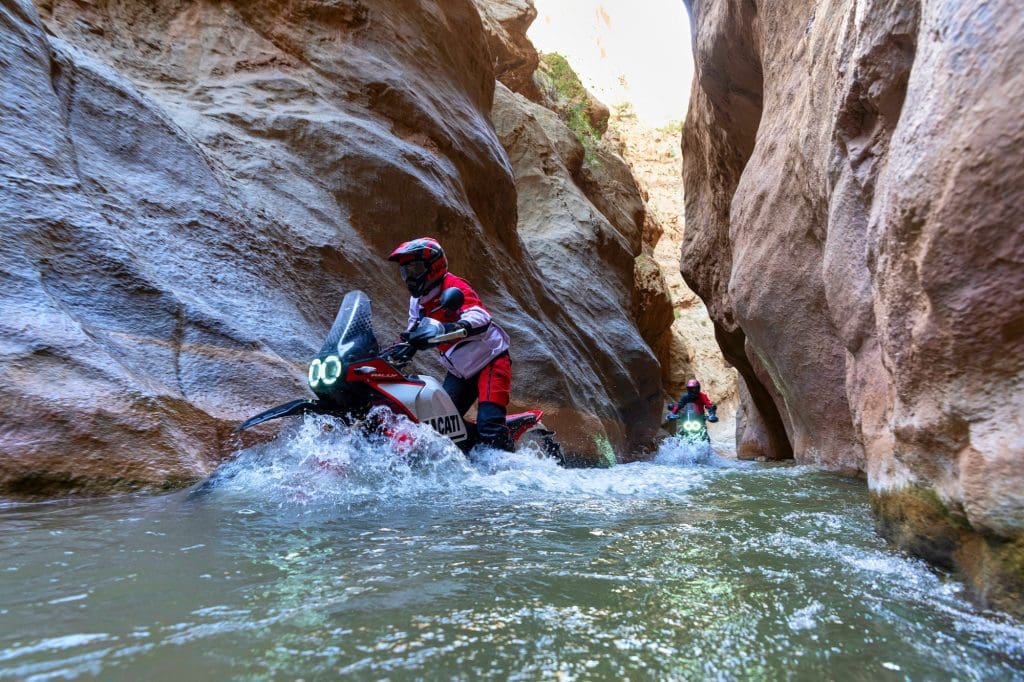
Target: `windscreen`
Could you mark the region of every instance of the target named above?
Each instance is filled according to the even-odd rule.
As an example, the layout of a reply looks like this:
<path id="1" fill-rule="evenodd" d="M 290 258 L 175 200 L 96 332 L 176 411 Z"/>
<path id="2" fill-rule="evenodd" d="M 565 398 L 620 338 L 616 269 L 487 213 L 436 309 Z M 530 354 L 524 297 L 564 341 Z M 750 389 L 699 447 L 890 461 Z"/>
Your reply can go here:
<path id="1" fill-rule="evenodd" d="M 684 412 L 684 416 L 687 421 L 692 420 L 697 420 L 701 419 L 702 415 L 698 410 L 696 405 L 693 403 L 688 403 L 685 407 Z"/>
<path id="2" fill-rule="evenodd" d="M 351 291 L 344 297 L 335 320 L 320 352 L 321 355 L 336 353 L 343 361 L 360 359 L 372 356 L 379 352 L 379 346 L 372 328 L 372 313 L 370 299 L 362 291 Z"/>

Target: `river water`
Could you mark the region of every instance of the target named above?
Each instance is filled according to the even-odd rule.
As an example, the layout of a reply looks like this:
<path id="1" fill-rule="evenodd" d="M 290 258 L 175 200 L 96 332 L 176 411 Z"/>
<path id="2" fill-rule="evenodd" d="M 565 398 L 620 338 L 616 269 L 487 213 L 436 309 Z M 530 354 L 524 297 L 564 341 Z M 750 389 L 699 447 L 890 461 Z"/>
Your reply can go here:
<path id="1" fill-rule="evenodd" d="M 1024 679 L 1024 627 L 1001 615 L 976 609 L 960 596 L 961 584 L 886 546 L 874 533 L 863 483 L 803 468 L 754 465 L 666 444 L 654 462 L 602 470 L 566 471 L 526 453 L 492 456 L 471 466 L 437 441 L 418 446 L 414 459 L 340 430 L 324 433 L 321 421 L 309 418 L 270 444 L 243 452 L 207 485 L 165 496 L 0 506 L 0 679 L 42 680 L 98 677 L 111 680 L 428 679 L 838 679 L 867 680 Z"/>

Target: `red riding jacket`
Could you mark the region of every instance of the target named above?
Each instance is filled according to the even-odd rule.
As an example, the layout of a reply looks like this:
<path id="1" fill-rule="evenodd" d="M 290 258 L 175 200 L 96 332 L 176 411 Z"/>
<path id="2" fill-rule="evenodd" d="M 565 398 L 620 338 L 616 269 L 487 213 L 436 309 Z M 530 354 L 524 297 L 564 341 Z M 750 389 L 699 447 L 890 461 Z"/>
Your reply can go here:
<path id="1" fill-rule="evenodd" d="M 689 396 L 685 394 L 681 397 L 680 401 L 674 404 L 670 410 L 670 414 L 676 414 L 686 404 L 691 402 L 696 405 L 699 414 L 704 414 L 705 410 L 714 407 L 714 403 L 710 399 L 706 393 L 702 391 L 697 397 L 688 400 Z"/>
<path id="2" fill-rule="evenodd" d="M 413 329 L 422 317 L 429 317 L 443 323 L 465 322 L 469 324 L 468 336 L 454 343 L 438 345 L 442 363 L 448 371 L 460 378 L 467 379 L 474 377 L 496 357 L 509 350 L 509 336 L 491 318 L 477 294 L 465 280 L 448 272 L 438 286 L 420 298 L 411 298 L 407 331 Z M 464 304 L 457 314 L 437 307 L 441 291 L 451 287 L 459 288 L 464 296 Z"/>

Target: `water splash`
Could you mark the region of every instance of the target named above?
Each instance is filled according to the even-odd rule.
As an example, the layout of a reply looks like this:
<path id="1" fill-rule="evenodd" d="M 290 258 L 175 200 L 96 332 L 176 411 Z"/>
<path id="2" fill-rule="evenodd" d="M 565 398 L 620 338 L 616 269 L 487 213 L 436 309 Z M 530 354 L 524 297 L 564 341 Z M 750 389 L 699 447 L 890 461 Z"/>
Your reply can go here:
<path id="1" fill-rule="evenodd" d="M 687 466 L 710 463 L 713 455 L 711 443 L 703 441 L 692 441 L 675 435 L 662 441 L 653 459 L 655 463 L 664 465 Z"/>
<path id="2" fill-rule="evenodd" d="M 370 414 L 371 418 L 380 418 L 386 428 L 393 434 L 392 438 L 350 426 L 330 416 L 308 415 L 285 427 L 274 440 L 239 451 L 231 461 L 221 466 L 203 486 L 204 491 L 215 490 L 222 494 L 255 497 L 281 505 L 299 505 L 346 502 L 350 503 L 377 496 L 385 491 L 423 492 L 443 488 L 446 482 L 466 476 L 470 470 L 468 461 L 454 444 L 426 425 L 413 423 L 403 417 L 396 417 L 386 410 Z"/>
<path id="3" fill-rule="evenodd" d="M 242 450 L 196 490 L 205 494 L 232 496 L 249 506 L 282 507 L 377 505 L 449 498 L 453 504 L 465 496 L 534 499 L 571 495 L 596 499 L 609 497 L 678 498 L 700 481 L 699 471 L 666 478 L 662 469 L 648 464 L 628 464 L 629 476 L 622 465 L 611 469 L 565 470 L 533 444 L 521 446 L 515 453 L 478 448 L 467 458 L 450 440 L 428 427 L 388 413 L 378 414 L 393 437 L 361 431 L 330 417 L 309 415 L 286 427 L 275 440 Z M 707 461 L 708 452 L 663 445 L 656 464 L 693 464 Z"/>

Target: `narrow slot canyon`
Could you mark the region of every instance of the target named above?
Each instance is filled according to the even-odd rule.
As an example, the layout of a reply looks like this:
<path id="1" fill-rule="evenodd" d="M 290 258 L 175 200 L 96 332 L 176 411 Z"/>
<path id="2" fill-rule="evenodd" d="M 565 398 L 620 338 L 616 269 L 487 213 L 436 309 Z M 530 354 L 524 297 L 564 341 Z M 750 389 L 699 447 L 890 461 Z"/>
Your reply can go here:
<path id="1" fill-rule="evenodd" d="M 1024 138 L 1024 2 L 932 0 L 219 0 L 0 0 L 0 278 L 0 679 L 156 678 L 221 679 L 859 679 L 1015 679 L 1024 675 Z"/>

